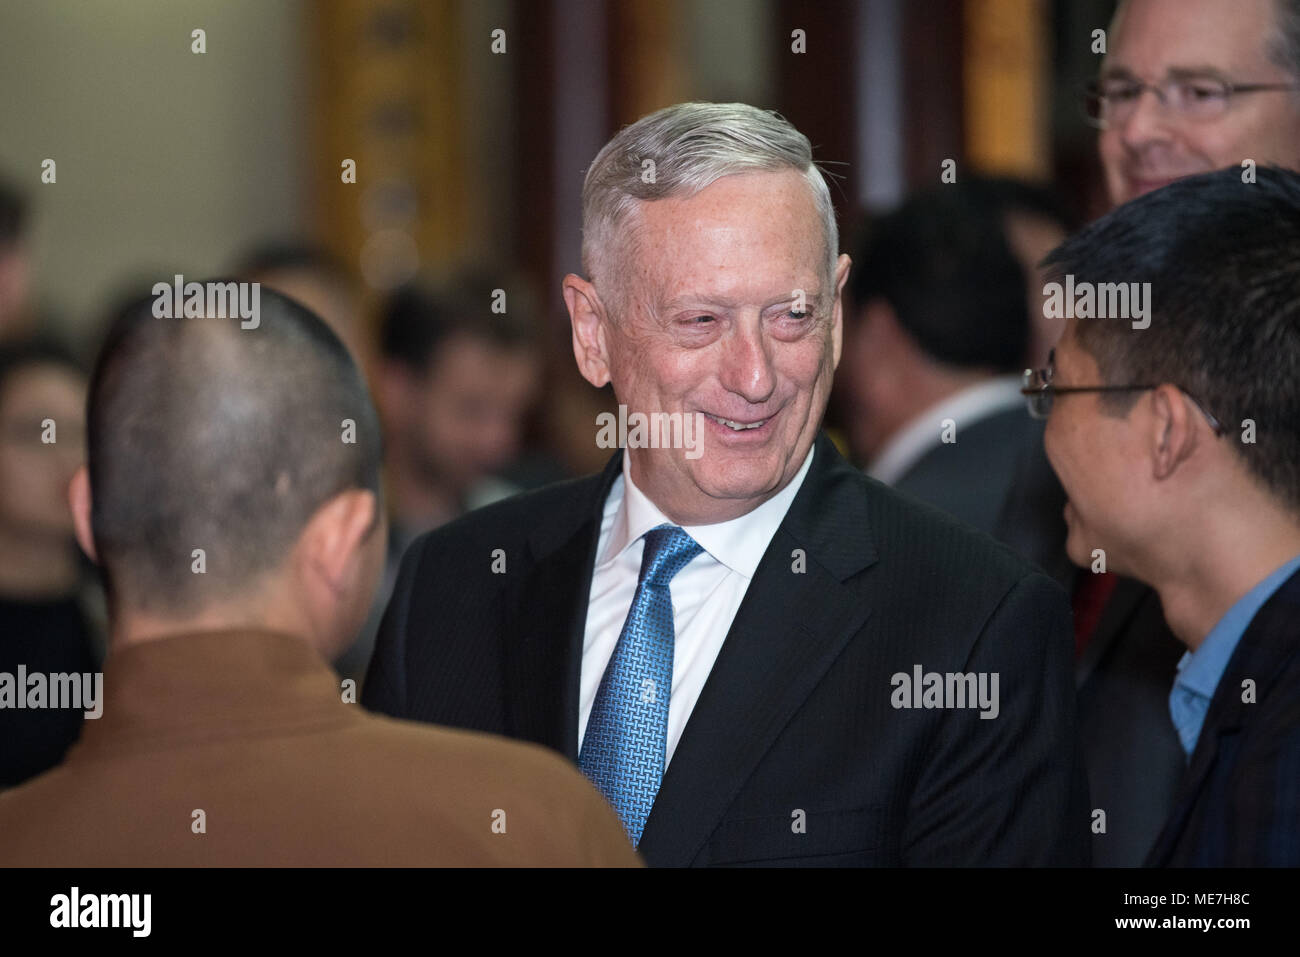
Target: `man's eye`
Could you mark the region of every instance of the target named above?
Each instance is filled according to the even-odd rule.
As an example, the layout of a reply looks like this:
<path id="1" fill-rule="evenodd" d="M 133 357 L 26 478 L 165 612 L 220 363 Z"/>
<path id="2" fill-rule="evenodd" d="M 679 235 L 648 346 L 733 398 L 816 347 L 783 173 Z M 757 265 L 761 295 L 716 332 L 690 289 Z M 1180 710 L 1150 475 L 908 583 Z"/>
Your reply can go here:
<path id="1" fill-rule="evenodd" d="M 692 316 L 688 321 L 688 323 L 693 325 L 711 323 L 714 319 L 714 317 L 707 315 Z"/>
<path id="2" fill-rule="evenodd" d="M 1140 87 L 1135 84 L 1120 84 L 1118 85 L 1104 85 L 1101 91 L 1103 96 L 1107 99 L 1114 102 L 1129 102 L 1135 99 L 1140 93 Z"/>
<path id="3" fill-rule="evenodd" d="M 808 317 L 809 313 L 808 311 L 804 311 L 790 310 L 788 313 L 789 317 L 798 320 L 804 319 Z"/>
<path id="4" fill-rule="evenodd" d="M 1220 85 L 1209 82 L 1196 82 L 1183 85 L 1182 92 L 1184 98 L 1192 100 L 1212 100 L 1220 98 L 1226 95 L 1226 90 Z"/>

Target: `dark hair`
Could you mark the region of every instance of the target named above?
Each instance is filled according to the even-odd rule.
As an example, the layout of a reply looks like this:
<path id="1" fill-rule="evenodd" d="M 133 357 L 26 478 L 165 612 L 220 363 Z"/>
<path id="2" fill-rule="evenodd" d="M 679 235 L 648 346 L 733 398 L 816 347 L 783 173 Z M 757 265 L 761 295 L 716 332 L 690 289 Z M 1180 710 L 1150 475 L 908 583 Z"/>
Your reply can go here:
<path id="1" fill-rule="evenodd" d="M 1075 210 L 1066 203 L 1060 194 L 1050 187 L 1010 177 L 980 176 L 968 177 L 959 184 L 969 195 L 1004 215 L 1027 215 L 1047 220 L 1058 226 L 1067 234 L 1074 232 L 1080 226 L 1080 218 Z"/>
<path id="2" fill-rule="evenodd" d="M 378 493 L 381 444 L 376 414 L 362 377 L 345 347 L 324 322 L 293 300 L 262 287 L 257 328 L 242 329 L 239 318 L 155 318 L 152 297 L 124 310 L 109 330 L 93 371 L 87 402 L 88 464 L 92 487 L 95 542 L 109 595 L 139 608 L 183 612 L 237 596 L 265 572 L 280 563 L 317 509 L 340 492 L 357 487 Z M 192 549 L 204 549 L 206 573 L 192 573 Z M 346 419 L 355 422 L 354 442 L 343 441 Z"/>
<path id="3" fill-rule="evenodd" d="M 961 183 L 917 193 L 895 211 L 867 225 L 856 246 L 851 283 L 855 314 L 877 298 L 886 301 L 893 310 L 901 326 L 933 360 L 960 367 L 988 367 L 1000 372 L 1020 370 L 1027 347 L 1030 325 L 1024 270 L 1009 246 L 1001 213 Z"/>
<path id="4" fill-rule="evenodd" d="M 0 392 L 4 389 L 9 378 L 19 370 L 34 366 L 56 366 L 84 377 L 85 371 L 72 352 L 61 343 L 48 337 L 0 343 Z"/>
<path id="5" fill-rule="evenodd" d="M 433 368 L 443 346 L 455 336 L 469 336 L 504 350 L 525 350 L 532 345 L 534 337 L 526 295 L 512 295 L 505 313 L 492 312 L 494 285 L 484 277 L 464 277 L 443 287 L 410 282 L 394 291 L 383 308 L 379 340 L 381 353 L 385 358 L 396 361 L 421 374 Z"/>
<path id="6" fill-rule="evenodd" d="M 1123 319 L 1078 319 L 1075 324 L 1077 342 L 1095 359 L 1105 384 L 1171 383 L 1188 392 L 1228 429 L 1227 439 L 1257 477 L 1291 508 L 1300 509 L 1300 173 L 1260 167 L 1253 183 L 1244 183 L 1241 168 L 1232 168 L 1183 179 L 1118 207 L 1061 245 L 1046 259 L 1056 277 L 1072 274 L 1076 282 L 1150 282 L 1149 328 L 1137 329 Z M 1126 414 L 1138 397 L 1134 392 L 1112 395 L 1104 407 L 1109 414 Z M 1255 443 L 1237 442 L 1233 432 L 1245 418 L 1255 421 Z"/>
<path id="7" fill-rule="evenodd" d="M 25 231 L 27 215 L 27 206 L 21 194 L 4 180 L 0 178 L 0 247 L 11 244 L 22 238 Z"/>

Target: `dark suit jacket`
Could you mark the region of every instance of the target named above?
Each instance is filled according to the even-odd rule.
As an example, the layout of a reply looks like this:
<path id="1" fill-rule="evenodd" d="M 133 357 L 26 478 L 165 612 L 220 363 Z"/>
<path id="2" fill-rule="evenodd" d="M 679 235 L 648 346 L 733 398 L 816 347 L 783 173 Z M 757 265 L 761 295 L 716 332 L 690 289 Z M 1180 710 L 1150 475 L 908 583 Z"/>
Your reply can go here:
<path id="1" fill-rule="evenodd" d="M 1188 768 L 1175 798 L 1173 811 L 1146 863 L 1153 866 L 1273 866 L 1300 867 L 1300 575 L 1297 571 L 1261 608 L 1243 635 L 1215 691 Z M 1254 682 L 1254 701 L 1243 701 L 1244 681 Z"/>
<path id="2" fill-rule="evenodd" d="M 1043 448 L 1044 422 L 1032 419 L 1023 407 L 991 415 L 959 429 L 956 442 L 937 445 L 921 457 L 893 484 L 895 488 L 940 509 L 1000 540 L 1062 582 L 1068 581 L 1073 572 L 1063 549 L 1067 531 L 1062 512 L 1065 496 L 1049 467 Z"/>
<path id="3" fill-rule="evenodd" d="M 1169 696 L 1185 646 L 1169 631 L 1157 593 L 1133 579 L 1120 578 L 1076 667 L 1080 731 L 1093 806 L 1106 812 L 1106 832 L 1093 834 L 1092 853 L 1094 865 L 1105 867 L 1137 867 L 1143 863 L 1171 810 L 1177 785 L 1186 768 L 1186 757 L 1175 730 L 1169 708 Z"/>
<path id="4" fill-rule="evenodd" d="M 972 865 L 1079 863 L 1086 859 L 1085 785 L 1075 756 L 1068 606 L 1061 588 L 1002 546 L 937 512 L 906 500 L 847 464 L 823 434 L 805 481 L 764 555 L 665 774 L 638 848 L 651 865 L 787 864 Z M 419 539 L 407 553 L 380 635 L 362 702 L 391 715 L 490 731 L 544 744 L 576 761 L 578 747 L 579 679 L 588 598 L 604 500 L 622 465 L 620 452 L 600 475 L 556 485 L 482 509 Z M 891 676 L 917 665 L 934 672 L 994 672 L 1000 675 L 1000 715 L 987 721 L 974 709 L 894 709 Z M 496 549 L 507 557 L 505 574 L 491 572 Z"/>
<path id="5" fill-rule="evenodd" d="M 55 769 L 0 795 L 0 865 L 77 867 L 192 866 L 636 866 L 640 863 L 613 811 L 577 771 L 544 749 L 505 740 L 375 717 L 342 700 L 339 679 L 302 638 L 273 633 L 226 632 L 175 636 L 111 650 L 105 667 L 103 717 L 86 721 L 81 739 Z M 203 832 L 197 832 L 194 810 L 203 811 Z"/>

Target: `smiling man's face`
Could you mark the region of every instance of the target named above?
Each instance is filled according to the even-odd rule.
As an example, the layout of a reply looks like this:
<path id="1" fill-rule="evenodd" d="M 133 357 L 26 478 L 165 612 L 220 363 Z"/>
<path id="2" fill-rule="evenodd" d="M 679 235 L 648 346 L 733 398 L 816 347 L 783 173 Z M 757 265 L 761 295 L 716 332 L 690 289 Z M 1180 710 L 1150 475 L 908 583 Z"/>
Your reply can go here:
<path id="1" fill-rule="evenodd" d="M 636 241 L 627 245 L 621 272 L 626 306 L 620 315 L 602 317 L 604 371 L 581 362 L 586 377 L 599 386 L 606 373 L 627 412 L 703 414 L 703 439 L 697 458 L 679 449 L 629 449 L 632 479 L 674 522 L 709 525 L 745 514 L 781 490 L 796 475 L 817 434 L 841 349 L 841 293 L 850 266 L 848 256 L 839 256 L 833 278 L 826 275 L 827 258 L 820 220 L 809 183 L 795 171 L 745 173 L 723 177 L 693 196 L 643 202 L 632 218 Z"/>
<path id="2" fill-rule="evenodd" d="M 1167 109 L 1150 91 L 1142 94 L 1128 118 L 1100 132 L 1099 147 L 1110 200 L 1118 205 L 1184 176 L 1235 166 L 1250 158 L 1260 165 L 1300 166 L 1300 112 L 1294 91 L 1264 91 L 1233 94 L 1224 115 L 1210 120 L 1190 120 Z M 1123 4 L 1108 34 L 1108 52 L 1102 70 L 1102 81 L 1132 78 L 1155 84 L 1176 75 L 1213 75 L 1237 84 L 1289 84 L 1297 80 L 1270 58 L 1268 45 L 1275 32 L 1275 0 L 1130 0 Z"/>

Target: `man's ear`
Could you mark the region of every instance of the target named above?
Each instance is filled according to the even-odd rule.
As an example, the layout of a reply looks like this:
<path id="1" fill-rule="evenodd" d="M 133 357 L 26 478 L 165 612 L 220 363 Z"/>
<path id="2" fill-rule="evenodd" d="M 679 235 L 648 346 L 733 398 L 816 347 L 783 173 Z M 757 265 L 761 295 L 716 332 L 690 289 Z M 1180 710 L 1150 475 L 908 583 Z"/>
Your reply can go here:
<path id="1" fill-rule="evenodd" d="M 567 274 L 562 283 L 563 296 L 571 319 L 573 349 L 579 370 L 585 379 L 598 389 L 610 381 L 609 356 L 605 332 L 605 310 L 593 284 L 574 274 Z"/>
<path id="2" fill-rule="evenodd" d="M 1196 412 L 1182 391 L 1173 385 L 1165 384 L 1153 389 L 1150 399 L 1152 410 L 1149 438 L 1152 460 L 1152 474 L 1155 479 L 1162 480 L 1172 475 L 1177 468 L 1191 457 L 1198 443 Z"/>
<path id="3" fill-rule="evenodd" d="M 363 542 L 375 531 L 378 503 L 374 493 L 365 489 L 349 489 L 335 496 L 319 508 L 309 521 L 299 541 L 298 549 L 300 568 L 311 579 L 323 585 L 336 595 L 341 595 L 349 586 L 349 576 L 356 574 L 356 562 Z"/>
<path id="4" fill-rule="evenodd" d="M 90 482 L 87 466 L 82 465 L 73 476 L 68 489 L 68 500 L 73 515 L 75 535 L 78 543 L 85 554 L 94 562 L 98 562 L 93 536 L 92 515 L 92 499 Z"/>
<path id="5" fill-rule="evenodd" d="M 842 352 L 843 320 L 843 291 L 849 275 L 851 266 L 851 258 L 846 254 L 842 254 L 838 257 L 835 275 L 834 300 L 832 321 L 833 359 L 833 368 L 838 368 Z"/>

